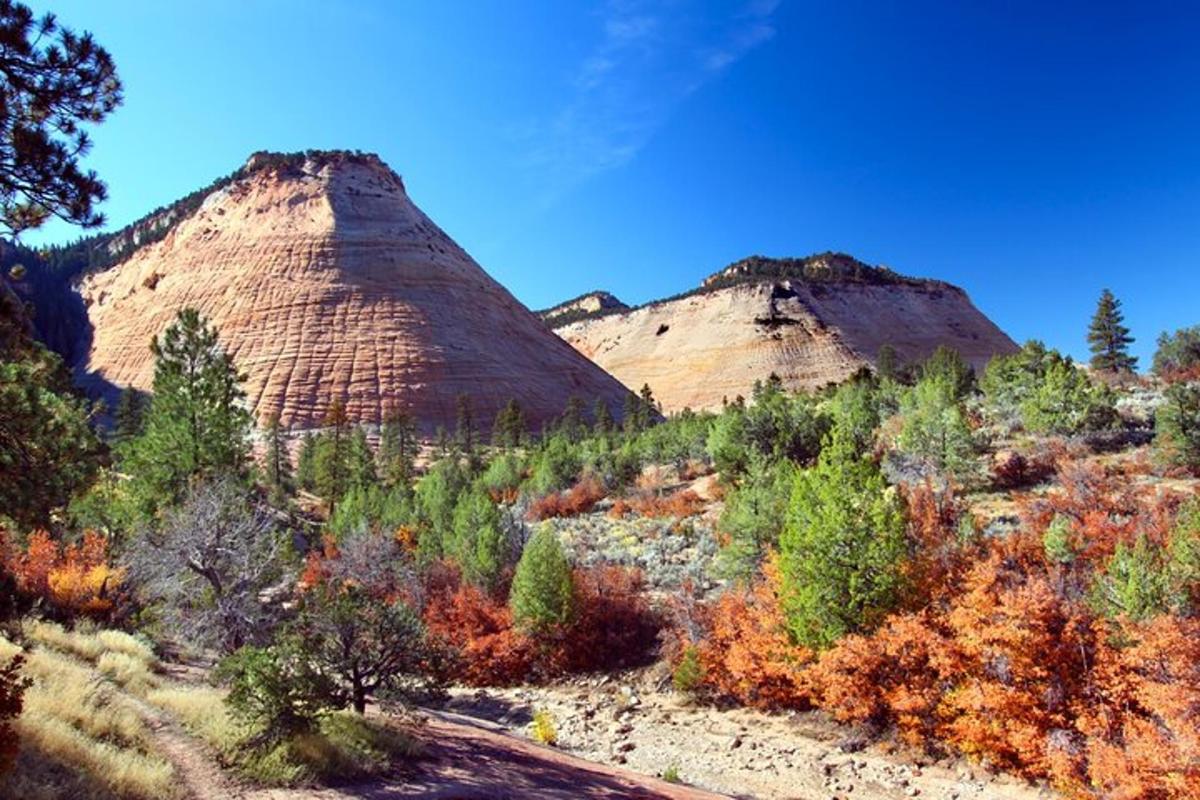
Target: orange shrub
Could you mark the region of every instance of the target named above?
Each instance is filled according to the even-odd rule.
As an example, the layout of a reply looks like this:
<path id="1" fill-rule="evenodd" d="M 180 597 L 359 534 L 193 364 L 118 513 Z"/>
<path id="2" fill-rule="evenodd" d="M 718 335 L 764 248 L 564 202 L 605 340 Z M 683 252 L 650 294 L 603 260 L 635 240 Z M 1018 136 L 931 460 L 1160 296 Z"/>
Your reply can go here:
<path id="1" fill-rule="evenodd" d="M 640 570 L 608 565 L 574 572 L 575 594 L 575 620 L 567 631 L 562 645 L 561 666 L 566 671 L 608 670 L 628 667 L 643 662 L 654 649 L 661 624 L 660 616 L 651 609 L 645 591 L 645 580 Z"/>
<path id="2" fill-rule="evenodd" d="M 589 512 L 606 494 L 603 485 L 596 477 L 589 475 L 583 478 L 572 488 L 560 493 L 551 493 L 532 502 L 527 515 L 530 519 L 542 520 L 554 517 L 573 517 Z"/>
<path id="3" fill-rule="evenodd" d="M 703 511 L 706 505 L 704 500 L 691 490 L 684 489 L 665 496 L 660 496 L 651 492 L 641 492 L 630 497 L 616 499 L 609 515 L 619 519 L 632 511 L 643 517 L 650 518 L 672 518 L 681 519 L 699 514 Z"/>
<path id="4" fill-rule="evenodd" d="M 509 606 L 462 580 L 455 568 L 444 566 L 434 585 L 429 588 L 423 618 L 430 633 L 439 639 L 456 657 L 451 666 L 451 675 L 465 684 L 478 686 L 515 684 L 525 679 L 533 666 L 536 647 L 534 642 L 514 629 Z"/>
<path id="5" fill-rule="evenodd" d="M 710 611 L 708 634 L 698 647 L 706 686 L 718 695 L 733 698 L 746 705 L 763 708 L 804 707 L 808 702 L 808 684 L 803 668 L 814 658 L 810 650 L 791 644 L 778 598 L 779 572 L 775 559 L 770 559 L 764 569 L 764 578 L 750 592 L 730 591 L 720 597 Z"/>
<path id="6" fill-rule="evenodd" d="M 17 551 L 9 555 L 9 568 L 15 580 L 18 592 L 30 600 L 41 600 L 53 608 L 67 615 L 84 614 L 92 616 L 105 616 L 113 610 L 123 578 L 123 572 L 108 564 L 108 541 L 99 533 L 86 530 L 80 543 L 60 547 L 45 530 L 31 534 L 24 552 Z"/>
<path id="7" fill-rule="evenodd" d="M 574 672 L 615 669 L 641 663 L 656 643 L 659 621 L 646 600 L 641 573 L 617 566 L 575 571 L 575 615 L 571 624 L 548 639 L 537 640 L 516 630 L 507 603 L 462 581 L 459 571 L 453 565 L 441 564 L 428 574 L 423 618 L 429 630 L 457 656 L 451 670 L 452 676 L 469 685 L 507 685 Z"/>
<path id="8" fill-rule="evenodd" d="M 818 704 L 828 710 L 837 720 L 849 722 L 894 722 L 905 740 L 913 744 L 927 744 L 937 733 L 938 709 L 945 688 L 940 676 L 946 669 L 950 653 L 947 640 L 924 614 L 903 614 L 892 617 L 872 636 L 850 635 L 823 654 L 807 675 Z"/>
<path id="9" fill-rule="evenodd" d="M 1094 694 L 1080 701 L 1078 730 L 1087 737 L 1086 746 L 1067 774 L 1055 777 L 1077 781 L 1080 795 L 1084 786 L 1091 785 L 1105 797 L 1126 800 L 1137 798 L 1160 798 L 1173 800 L 1200 796 L 1200 657 L 1200 621 L 1163 616 L 1144 624 L 1102 631 L 1094 669 Z"/>

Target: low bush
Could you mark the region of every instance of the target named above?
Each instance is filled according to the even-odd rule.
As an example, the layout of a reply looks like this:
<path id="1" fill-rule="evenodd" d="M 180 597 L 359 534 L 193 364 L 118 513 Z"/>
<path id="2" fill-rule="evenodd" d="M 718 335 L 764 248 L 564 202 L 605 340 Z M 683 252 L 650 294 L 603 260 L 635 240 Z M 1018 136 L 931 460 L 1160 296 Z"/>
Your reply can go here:
<path id="1" fill-rule="evenodd" d="M 553 715 L 549 710 L 542 708 L 534 711 L 531 727 L 531 735 L 534 741 L 540 744 L 552 746 L 557 745 L 558 737 L 555 722 Z"/>
<path id="2" fill-rule="evenodd" d="M 587 513 L 601 500 L 607 495 L 601 481 L 590 475 L 583 478 L 568 490 L 557 493 L 551 493 L 532 501 L 527 516 L 533 520 L 543 520 L 556 517 L 572 517 Z"/>

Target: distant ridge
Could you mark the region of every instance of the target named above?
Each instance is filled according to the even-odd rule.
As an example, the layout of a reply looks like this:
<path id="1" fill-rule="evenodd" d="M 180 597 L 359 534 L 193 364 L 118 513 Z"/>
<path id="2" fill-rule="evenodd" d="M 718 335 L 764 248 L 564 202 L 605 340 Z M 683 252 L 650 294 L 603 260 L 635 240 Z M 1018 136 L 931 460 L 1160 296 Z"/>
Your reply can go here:
<path id="1" fill-rule="evenodd" d="M 790 389 L 808 390 L 843 380 L 859 369 L 873 364 L 881 347 L 889 344 L 903 361 L 922 360 L 941 344 L 954 348 L 979 369 L 995 355 L 1016 351 L 1013 341 L 974 307 L 964 290 L 946 282 L 905 276 L 885 267 L 870 266 L 844 253 L 825 252 L 802 258 L 746 257 L 717 271 L 692 290 L 631 308 L 565 303 L 542 315 L 560 336 L 632 389 L 648 384 L 667 411 L 714 408 L 741 395 L 749 397 L 754 383 L 776 373 Z"/>

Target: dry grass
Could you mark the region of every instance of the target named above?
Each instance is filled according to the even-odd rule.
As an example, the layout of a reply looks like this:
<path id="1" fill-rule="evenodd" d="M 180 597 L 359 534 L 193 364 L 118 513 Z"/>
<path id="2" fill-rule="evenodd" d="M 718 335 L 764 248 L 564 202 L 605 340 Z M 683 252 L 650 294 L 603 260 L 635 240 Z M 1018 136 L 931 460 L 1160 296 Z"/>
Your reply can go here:
<path id="1" fill-rule="evenodd" d="M 291 785 L 362 779 L 392 772 L 400 762 L 416 757 L 420 751 L 419 742 L 396 727 L 345 710 L 322 718 L 316 731 L 293 736 L 268 750 L 249 754 L 239 764 L 246 775 L 259 782 L 274 785 Z"/>
<path id="2" fill-rule="evenodd" d="M 151 673 L 145 661 L 123 652 L 110 651 L 102 654 L 96 662 L 96 668 L 102 674 L 110 678 L 132 693 L 143 696 L 151 689 L 159 684 L 159 679 Z"/>
<path id="3" fill-rule="evenodd" d="M 235 753 L 249 732 L 247 728 L 232 717 L 224 701 L 225 692 L 214 687 L 174 684 L 152 689 L 145 695 L 148 702 L 166 711 L 177 719 L 191 732 L 221 752 L 229 754 Z"/>
<path id="4" fill-rule="evenodd" d="M 92 634 L 68 634 L 57 626 L 32 626 L 42 644 L 28 653 L 23 673 L 33 681 L 26 693 L 24 712 L 15 725 L 23 747 L 15 769 L 0 784 L 0 796 L 40 798 L 119 798 L 123 800 L 148 800 L 178 796 L 174 767 L 149 751 L 149 731 L 125 695 L 69 653 L 91 652 Z M 0 657 L 7 659 L 20 649 L 13 643 L 0 638 Z M 47 640 L 62 646 L 66 653 L 48 649 Z"/>
<path id="5" fill-rule="evenodd" d="M 118 654 L 137 661 L 144 665 L 145 670 L 151 671 L 157 667 L 158 661 L 150 645 L 144 641 L 125 632 L 114 630 L 89 631 L 83 630 L 68 631 L 57 623 L 29 619 L 23 626 L 24 635 L 31 641 L 62 652 L 71 654 L 95 664 L 106 653 Z"/>

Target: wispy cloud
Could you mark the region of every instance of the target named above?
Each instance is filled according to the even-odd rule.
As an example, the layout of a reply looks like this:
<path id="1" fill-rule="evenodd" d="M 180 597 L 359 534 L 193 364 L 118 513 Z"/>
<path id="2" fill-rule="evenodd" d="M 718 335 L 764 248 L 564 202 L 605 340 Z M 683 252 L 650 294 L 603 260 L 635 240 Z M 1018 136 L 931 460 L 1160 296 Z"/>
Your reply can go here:
<path id="1" fill-rule="evenodd" d="M 716 14 L 669 0 L 610 0 L 598 17 L 597 43 L 578 63 L 567 84 L 569 88 L 560 105 L 525 131 L 528 166 L 542 188 L 544 201 L 550 203 L 562 193 L 596 175 L 627 164 L 646 145 L 679 105 L 690 95 L 775 34 L 772 18 L 780 0 L 751 0 L 731 12 Z"/>

